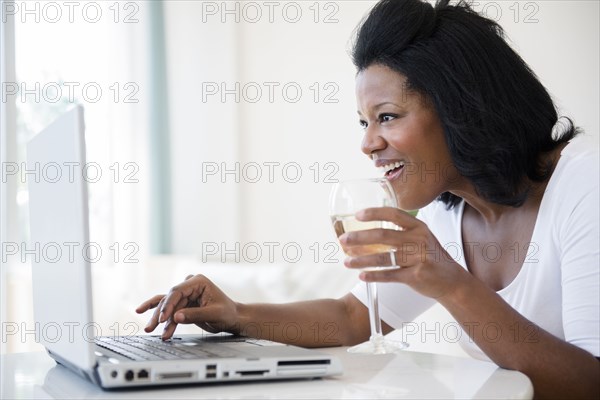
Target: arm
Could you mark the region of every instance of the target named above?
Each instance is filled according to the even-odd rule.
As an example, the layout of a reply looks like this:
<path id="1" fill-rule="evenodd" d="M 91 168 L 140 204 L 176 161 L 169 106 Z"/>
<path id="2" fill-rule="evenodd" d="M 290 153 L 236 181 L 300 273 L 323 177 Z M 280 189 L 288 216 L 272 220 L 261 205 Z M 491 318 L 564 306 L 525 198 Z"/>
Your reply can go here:
<path id="1" fill-rule="evenodd" d="M 146 332 L 151 332 L 161 323 L 165 323 L 162 337 L 166 340 L 172 336 L 179 323 L 193 323 L 210 332 L 227 332 L 262 339 L 266 339 L 306 347 L 323 347 L 355 344 L 367 340 L 369 336 L 369 327 L 368 312 L 365 306 L 350 293 L 339 300 L 325 299 L 284 304 L 244 304 L 234 302 L 207 278 L 201 275 L 190 276 L 182 283 L 173 287 L 167 295 L 157 295 L 143 303 L 135 311 L 141 313 L 155 309 L 145 329 Z M 388 333 L 392 329 L 386 325 L 384 329 Z"/>
<path id="2" fill-rule="evenodd" d="M 242 329 L 241 333 L 246 336 L 255 336 L 254 332 L 259 332 L 261 337 L 273 341 L 297 345 L 303 347 L 320 347 L 353 345 L 368 340 L 369 336 L 369 328 L 368 309 L 350 293 L 338 300 L 324 299 L 284 304 L 239 304 L 239 325 Z M 387 333 L 393 330 L 386 324 L 383 331 Z M 266 327 L 261 329 L 256 327 Z"/>
<path id="3" fill-rule="evenodd" d="M 600 398 L 600 362 L 591 354 L 550 334 L 532 323 L 513 309 L 497 294 L 467 272 L 455 285 L 456 289 L 437 300 L 448 310 L 480 348 L 499 366 L 520 371 L 530 378 L 534 386 L 534 392 L 537 398 Z M 494 329 L 494 338 L 482 331 L 485 326 L 494 326 L 500 334 Z"/>

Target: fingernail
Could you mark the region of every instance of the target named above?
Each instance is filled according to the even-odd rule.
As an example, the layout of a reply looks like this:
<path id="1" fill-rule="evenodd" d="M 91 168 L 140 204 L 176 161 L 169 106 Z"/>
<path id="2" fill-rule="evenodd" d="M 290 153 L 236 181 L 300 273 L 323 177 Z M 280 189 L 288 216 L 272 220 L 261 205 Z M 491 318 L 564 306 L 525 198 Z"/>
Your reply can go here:
<path id="1" fill-rule="evenodd" d="M 177 313 L 175 316 L 175 321 L 178 322 L 183 322 L 185 321 L 185 317 L 183 313 Z"/>
<path id="2" fill-rule="evenodd" d="M 352 257 L 348 257 L 346 258 L 345 258 L 343 263 L 345 267 L 350 267 L 351 265 L 351 263 L 353 259 Z"/>
<path id="3" fill-rule="evenodd" d="M 165 315 L 164 312 L 161 312 L 159 316 L 159 321 L 160 323 L 164 322 L 166 318 L 165 319 Z"/>
<path id="4" fill-rule="evenodd" d="M 363 218 L 364 214 L 364 210 L 361 210 L 355 213 L 355 217 L 360 220 Z"/>

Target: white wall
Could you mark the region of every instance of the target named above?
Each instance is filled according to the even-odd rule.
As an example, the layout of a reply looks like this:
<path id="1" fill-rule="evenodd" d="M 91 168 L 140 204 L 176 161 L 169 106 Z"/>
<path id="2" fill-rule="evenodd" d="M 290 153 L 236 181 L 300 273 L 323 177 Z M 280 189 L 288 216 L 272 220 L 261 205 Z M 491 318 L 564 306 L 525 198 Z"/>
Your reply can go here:
<path id="1" fill-rule="evenodd" d="M 324 182 L 328 173 L 334 179 L 355 176 L 371 168 L 358 151 L 361 135 L 356 122 L 353 89 L 353 68 L 346 53 L 347 43 L 356 22 L 369 6 L 369 2 L 339 2 L 339 9 L 320 5 L 319 23 L 314 23 L 315 13 L 308 8 L 313 3 L 299 2 L 303 14 L 299 23 L 287 23 L 281 13 L 283 5 L 273 13 L 274 23 L 269 23 L 267 14 L 259 23 L 236 23 L 233 16 L 227 16 L 229 22 L 222 23 L 219 16 L 203 15 L 203 5 L 199 3 L 168 1 L 166 5 L 167 15 L 170 102 L 173 142 L 172 151 L 174 252 L 200 254 L 204 242 L 218 242 L 221 250 L 234 248 L 237 241 L 243 244 L 257 242 L 263 254 L 262 261 L 285 261 L 281 252 L 284 245 L 290 244 L 288 260 L 295 257 L 297 248 L 303 253 L 302 262 L 325 258 L 326 243 L 335 241 L 328 221 L 327 200 L 330 184 Z M 202 83 L 223 83 L 230 89 L 238 82 L 242 88 L 261 87 L 262 98 L 254 104 L 243 92 L 239 102 L 230 94 L 223 103 L 218 95 L 202 100 Z M 240 167 L 242 183 L 237 184 L 232 175 L 207 177 L 208 182 L 202 183 L 202 162 L 225 162 L 227 168 Z M 264 177 L 257 183 L 244 182 L 243 167 L 258 164 Z M 293 87 L 300 87 L 303 93 L 297 103 L 284 100 L 282 89 L 286 84 L 293 86 L 288 93 L 294 96 Z M 274 182 L 269 182 L 266 163 L 281 163 L 273 166 Z M 331 12 L 335 12 L 337 23 L 320 22 Z M 274 259 L 270 258 L 265 242 L 274 242 Z M 315 104 L 315 89 L 310 87 L 317 82 L 321 99 Z M 331 99 L 337 103 L 324 103 L 324 96 L 337 90 Z M 269 98 L 269 83 L 275 84 L 273 102 Z M 300 181 L 292 184 L 297 171 L 303 173 Z M 240 252 L 242 261 L 255 256 Z M 252 180 L 257 169 L 247 169 Z M 286 17 L 294 18 L 293 10 L 289 8 Z M 247 95 L 253 98 L 257 92 L 248 90 Z M 209 21 L 202 23 L 203 16 Z"/>
<path id="2" fill-rule="evenodd" d="M 360 151 L 361 130 L 357 126 L 354 95 L 354 70 L 347 52 L 353 29 L 374 1 L 319 2 L 319 23 L 314 23 L 313 2 L 297 2 L 303 13 L 299 23 L 289 23 L 284 19 L 283 7 L 290 2 L 280 2 L 274 10 L 272 24 L 263 2 L 209 2 L 167 1 L 167 33 L 172 149 L 174 252 L 199 255 L 203 243 L 225 241 L 230 249 L 238 239 L 242 243 L 271 241 L 299 243 L 305 256 L 304 261 L 310 262 L 317 250 L 308 248 L 316 241 L 322 246 L 334 240 L 327 216 L 327 200 L 330 184 L 323 182 L 324 163 L 333 162 L 339 169 L 333 178 L 367 176 L 375 172 Z M 598 1 L 548 1 L 526 2 L 475 2 L 475 8 L 499 20 L 515 47 L 536 72 L 564 111 L 591 134 L 598 136 L 599 82 Z M 201 162 L 227 162 L 227 167 L 268 162 L 299 163 L 304 177 L 297 183 L 286 183 L 278 168 L 274 183 L 269 183 L 265 175 L 260 183 L 236 184 L 230 175 L 223 184 L 216 175 L 202 183 Z M 241 98 L 237 103 L 231 94 L 222 103 L 217 95 L 202 103 L 201 92 L 203 82 L 226 82 L 228 88 L 254 82 L 263 88 L 263 98 L 254 104 Z M 276 88 L 274 102 L 270 104 L 264 82 L 297 83 L 305 93 L 295 105 L 284 100 Z M 318 82 L 324 95 L 323 85 L 330 81 L 340 90 L 334 97 L 339 103 L 314 103 L 309 85 Z M 235 15 L 223 14 L 222 4 L 240 9 L 240 22 L 235 22 Z M 320 162 L 321 176 L 314 183 L 314 171 L 308 168 L 316 162 Z M 256 7 L 247 4 L 257 5 L 263 14 L 258 23 L 247 22 L 256 17 Z M 322 23 L 325 16 L 333 12 L 338 23 Z M 294 8 L 288 6 L 286 18 L 295 18 Z M 247 93 L 254 98 L 254 90 Z"/>
<path id="3" fill-rule="evenodd" d="M 202 2 L 178 1 L 166 1 L 165 6 L 165 30 L 166 38 L 171 144 L 171 155 L 173 239 L 173 250 L 177 253 L 197 253 L 200 241 L 213 240 L 237 240 L 237 187 L 210 183 L 201 184 L 201 161 L 237 160 L 238 156 L 237 143 L 237 127 L 238 123 L 237 108 L 235 104 L 202 104 L 199 94 L 203 81 L 235 80 L 238 62 L 236 32 L 236 24 L 202 23 Z"/>
<path id="4" fill-rule="evenodd" d="M 538 76 L 549 91 L 562 113 L 569 116 L 588 133 L 597 137 L 600 129 L 598 114 L 600 107 L 599 57 L 600 39 L 599 21 L 600 3 L 596 1 L 523 1 L 518 3 L 518 15 L 513 1 L 481 2 L 475 9 L 486 12 L 492 18 L 495 14 L 495 10 L 501 10 L 502 14 L 499 20 L 513 46 Z"/>

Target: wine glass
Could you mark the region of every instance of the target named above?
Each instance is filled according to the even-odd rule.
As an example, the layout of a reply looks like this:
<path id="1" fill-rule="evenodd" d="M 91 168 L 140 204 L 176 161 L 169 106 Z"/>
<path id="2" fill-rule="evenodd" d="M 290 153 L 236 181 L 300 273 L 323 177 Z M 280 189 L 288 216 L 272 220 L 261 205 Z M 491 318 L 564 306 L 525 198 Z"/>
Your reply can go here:
<path id="1" fill-rule="evenodd" d="M 362 209 L 376 207 L 397 207 L 397 201 L 390 183 L 384 178 L 350 180 L 336 183 L 331 191 L 329 209 L 335 232 L 338 237 L 346 232 L 379 228 L 392 229 L 399 229 L 396 225 L 386 221 L 358 221 L 355 217 L 355 213 Z M 352 353 L 377 354 L 395 353 L 409 346 L 407 343 L 386 339 L 382 333 L 378 304 L 377 287 L 376 282 L 367 282 L 367 292 L 369 316 L 371 332 L 370 340 L 347 349 Z M 373 244 L 353 247 L 350 256 L 354 256 L 397 251 L 394 247 L 382 244 Z M 362 269 L 369 271 L 391 269 L 396 269 L 400 267 L 394 266 L 369 267 Z"/>

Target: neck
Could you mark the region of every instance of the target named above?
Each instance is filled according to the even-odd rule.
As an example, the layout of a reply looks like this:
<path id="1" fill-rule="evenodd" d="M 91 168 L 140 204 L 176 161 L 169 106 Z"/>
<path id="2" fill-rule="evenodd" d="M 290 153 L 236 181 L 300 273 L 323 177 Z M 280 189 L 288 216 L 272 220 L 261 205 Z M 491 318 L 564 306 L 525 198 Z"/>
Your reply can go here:
<path id="1" fill-rule="evenodd" d="M 516 209 L 511 206 L 502 205 L 486 200 L 476 193 L 476 189 L 470 183 L 468 186 L 451 191 L 451 193 L 462 198 L 468 206 L 472 208 L 479 217 L 484 220 L 486 224 L 492 224 L 496 223 L 507 213 Z"/>
<path id="2" fill-rule="evenodd" d="M 548 181 L 537 183 L 533 183 L 526 199 L 522 206 L 516 208 L 512 206 L 501 205 L 489 201 L 481 197 L 477 192 L 472 184 L 465 179 L 457 184 L 459 185 L 449 191 L 453 194 L 462 198 L 468 206 L 472 208 L 486 224 L 493 224 L 499 221 L 505 215 L 510 214 L 520 210 L 525 211 L 532 207 L 537 207 L 541 201 L 547 185 Z M 552 161 L 552 171 L 553 171 L 560 157 L 560 153 L 567 144 L 563 144 L 553 151 L 544 155 L 543 159 Z"/>

